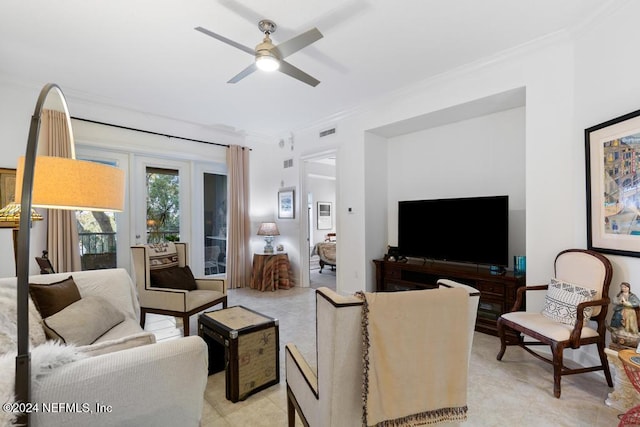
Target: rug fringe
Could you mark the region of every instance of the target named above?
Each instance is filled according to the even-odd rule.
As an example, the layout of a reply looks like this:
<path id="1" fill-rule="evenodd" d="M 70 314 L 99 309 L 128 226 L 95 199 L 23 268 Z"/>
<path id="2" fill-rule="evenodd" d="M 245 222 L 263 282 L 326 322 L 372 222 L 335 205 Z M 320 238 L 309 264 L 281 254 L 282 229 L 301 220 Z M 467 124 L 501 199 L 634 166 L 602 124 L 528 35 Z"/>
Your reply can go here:
<path id="1" fill-rule="evenodd" d="M 462 407 L 443 408 L 418 414 L 411 415 L 392 420 L 388 420 L 377 423 L 374 427 L 402 427 L 411 426 L 430 425 L 445 422 L 467 421 L 467 407 L 466 405 Z"/>

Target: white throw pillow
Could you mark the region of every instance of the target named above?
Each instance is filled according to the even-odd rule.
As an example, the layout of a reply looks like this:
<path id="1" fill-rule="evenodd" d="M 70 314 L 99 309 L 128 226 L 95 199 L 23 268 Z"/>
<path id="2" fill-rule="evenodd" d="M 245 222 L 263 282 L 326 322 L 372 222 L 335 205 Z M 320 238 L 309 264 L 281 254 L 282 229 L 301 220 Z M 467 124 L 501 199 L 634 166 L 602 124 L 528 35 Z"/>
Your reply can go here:
<path id="1" fill-rule="evenodd" d="M 551 319 L 568 325 L 575 326 L 577 319 L 577 305 L 582 302 L 592 301 L 597 292 L 593 289 L 583 287 L 556 279 L 552 278 L 549 284 L 545 300 L 545 305 L 542 314 Z M 584 323 L 588 321 L 592 313 L 592 307 L 588 307 L 584 309 Z"/>
<path id="2" fill-rule="evenodd" d="M 94 295 L 88 295 L 47 318 L 43 322 L 46 333 L 50 338 L 77 345 L 87 345 L 92 343 L 105 333 L 125 319 L 125 315 L 105 299 Z"/>

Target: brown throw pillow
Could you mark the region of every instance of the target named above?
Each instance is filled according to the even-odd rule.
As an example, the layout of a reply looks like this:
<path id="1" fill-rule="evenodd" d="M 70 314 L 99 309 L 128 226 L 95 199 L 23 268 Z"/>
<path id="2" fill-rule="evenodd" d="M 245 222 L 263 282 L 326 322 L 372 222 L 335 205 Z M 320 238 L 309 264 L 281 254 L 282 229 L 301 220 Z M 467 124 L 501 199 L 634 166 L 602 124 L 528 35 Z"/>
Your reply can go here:
<path id="1" fill-rule="evenodd" d="M 67 279 L 57 282 L 49 284 L 29 284 L 29 292 L 33 302 L 40 313 L 42 318 L 44 319 L 60 311 L 69 305 L 81 299 L 79 291 L 72 277 L 71 275 Z"/>
<path id="2" fill-rule="evenodd" d="M 184 267 L 171 267 L 162 269 L 150 270 L 150 278 L 151 286 L 155 287 L 177 289 L 181 289 L 190 291 L 198 289 L 195 280 L 195 279 L 188 265 Z"/>

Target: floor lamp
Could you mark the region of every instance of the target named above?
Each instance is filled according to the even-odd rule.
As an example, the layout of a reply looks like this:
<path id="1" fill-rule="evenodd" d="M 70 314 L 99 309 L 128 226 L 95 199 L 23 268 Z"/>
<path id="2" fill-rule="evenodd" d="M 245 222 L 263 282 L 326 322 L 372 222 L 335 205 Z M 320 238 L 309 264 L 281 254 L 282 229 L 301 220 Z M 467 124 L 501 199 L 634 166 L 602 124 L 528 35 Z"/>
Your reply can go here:
<path id="1" fill-rule="evenodd" d="M 41 91 L 31 120 L 25 157 L 18 159 L 16 178 L 16 202 L 21 204 L 21 212 L 30 212 L 33 207 L 73 210 L 122 211 L 124 206 L 124 172 L 117 168 L 98 163 L 58 157 L 37 156 L 37 149 L 42 113 L 46 103 L 51 104 L 64 111 L 66 118 L 67 129 L 73 152 L 73 136 L 70 118 L 65 98 L 60 88 L 54 84 L 46 84 Z M 21 215 L 18 237 L 17 266 L 17 347 L 15 388 L 16 402 L 30 403 L 30 385 L 31 381 L 28 321 L 28 300 L 31 215 Z M 29 425 L 29 414 L 19 414 L 18 423 L 22 425 Z"/>

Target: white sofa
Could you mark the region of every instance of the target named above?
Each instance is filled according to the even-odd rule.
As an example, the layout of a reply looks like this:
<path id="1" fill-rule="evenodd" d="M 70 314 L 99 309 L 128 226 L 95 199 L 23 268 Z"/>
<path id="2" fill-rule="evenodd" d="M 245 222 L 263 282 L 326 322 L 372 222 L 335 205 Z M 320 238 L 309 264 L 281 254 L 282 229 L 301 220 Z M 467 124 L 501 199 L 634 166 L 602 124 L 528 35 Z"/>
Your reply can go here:
<path id="1" fill-rule="evenodd" d="M 70 405 L 71 410 L 64 409 L 55 413 L 41 411 L 30 415 L 32 426 L 198 426 L 202 413 L 204 390 L 206 386 L 208 357 L 206 343 L 199 337 L 189 337 L 155 343 L 155 337 L 141 328 L 139 322 L 140 309 L 134 284 L 125 269 L 91 271 L 32 276 L 29 283 L 55 283 L 72 276 L 83 299 L 90 295 L 102 297 L 123 313 L 125 319 L 90 344 L 77 347 L 81 359 L 60 366 L 32 380 L 31 402 L 40 404 L 61 403 Z M 32 327 L 39 324 L 30 318 L 32 346 L 32 377 L 36 376 L 39 366 L 34 367 L 34 354 L 38 348 L 33 343 L 42 332 Z M 0 279 L 0 293 L 6 294 L 15 289 L 16 278 Z M 38 317 L 31 301 L 30 317 Z M 97 414 L 98 404 L 105 412 Z M 84 408 L 89 408 L 90 413 L 83 413 Z M 73 403 L 81 404 L 78 408 L 74 408 Z M 85 319 L 87 324 L 93 319 Z M 1 367 L 6 370 L 6 363 Z"/>

